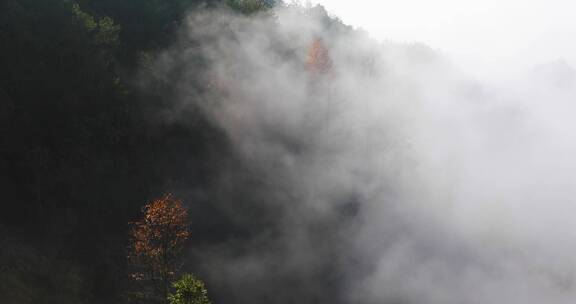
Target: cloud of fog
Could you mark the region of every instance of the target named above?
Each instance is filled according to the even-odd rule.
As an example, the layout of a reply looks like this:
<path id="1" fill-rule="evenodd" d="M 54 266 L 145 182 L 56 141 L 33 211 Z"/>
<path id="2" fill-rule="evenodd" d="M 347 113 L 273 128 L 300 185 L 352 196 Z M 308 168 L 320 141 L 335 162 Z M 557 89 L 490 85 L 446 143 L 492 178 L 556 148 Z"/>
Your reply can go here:
<path id="1" fill-rule="evenodd" d="M 192 107 L 201 109 L 227 135 L 237 154 L 238 167 L 224 171 L 217 187 L 205 190 L 241 223 L 259 222 L 256 233 L 193 250 L 215 294 L 225 294 L 230 303 L 555 303 L 572 303 L 576 297 L 575 280 L 576 262 L 576 158 L 575 119 L 576 71 L 561 61 L 537 67 L 527 76 L 516 81 L 489 85 L 470 78 L 442 56 L 423 45 L 380 44 L 324 16 L 321 10 L 306 10 L 296 7 L 286 7 L 247 18 L 224 11 L 210 11 L 190 15 L 182 31 L 181 40 L 158 59 L 155 72 L 161 76 L 178 69 L 175 96 L 178 111 Z M 312 73 L 305 64 L 314 39 L 321 39 L 329 51 L 332 67 L 328 73 Z M 273 211 L 253 214 L 241 200 L 249 200 L 254 207 Z M 174 119 L 186 119 L 186 114 L 172 113 Z"/>

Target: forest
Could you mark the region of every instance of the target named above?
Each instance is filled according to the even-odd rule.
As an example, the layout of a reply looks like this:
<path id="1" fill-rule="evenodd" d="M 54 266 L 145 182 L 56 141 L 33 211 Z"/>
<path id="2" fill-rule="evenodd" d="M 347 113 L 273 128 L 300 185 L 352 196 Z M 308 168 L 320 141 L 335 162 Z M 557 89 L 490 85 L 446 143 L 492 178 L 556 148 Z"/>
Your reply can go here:
<path id="1" fill-rule="evenodd" d="M 0 179 L 3 197 L 0 215 L 0 303 L 123 303 L 132 301 L 127 295 L 131 285 L 127 262 L 130 222 L 141 218 L 141 208 L 148 202 L 169 192 L 182 194 L 184 187 L 209 188 L 218 177 L 212 170 L 216 163 L 233 162 L 229 144 L 219 128 L 207 121 L 201 112 L 190 109 L 188 122 L 159 120 L 161 112 L 173 110 L 170 82 L 157 79 L 150 87 L 143 88 L 140 73 L 154 57 L 176 41 L 179 27 L 186 13 L 195 10 L 225 9 L 247 15 L 270 8 L 274 3 L 255 1 L 135 0 L 76 1 L 64 0 L 7 0 L 0 3 Z M 250 234 L 249 229 L 241 230 L 216 206 L 201 198 L 189 202 L 191 230 L 190 242 L 199 245 L 223 241 L 237 235 Z M 199 65 L 195 73 L 204 73 Z M 194 269 L 194 262 L 185 265 Z M 214 301 L 221 297 L 214 292 Z"/>
<path id="2" fill-rule="evenodd" d="M 268 203 L 273 192 L 285 191 L 272 184 L 255 162 L 246 160 L 235 146 L 234 139 L 205 107 L 229 94 L 208 76 L 215 60 L 210 52 L 196 51 L 175 63 L 162 63 L 185 47 L 197 50 L 226 33 L 187 35 L 186 23 L 207 22 L 202 16 L 225 16 L 217 26 L 233 28 L 236 21 L 258 20 L 272 31 L 277 19 L 274 8 L 291 8 L 304 17 L 311 12 L 322 21 L 322 31 L 351 32 L 350 28 L 328 14 L 321 6 L 305 9 L 297 5 L 260 0 L 6 0 L 0 2 L 0 177 L 2 197 L 0 217 L 0 303 L 13 304 L 40 303 L 270 303 L 314 302 L 339 298 L 337 269 L 330 260 L 300 271 L 287 264 L 265 276 L 246 273 L 227 274 L 209 265 L 220 264 L 216 259 L 206 263 L 210 256 L 231 262 L 236 256 L 250 257 L 255 252 L 277 252 L 278 243 L 264 250 L 266 240 L 282 239 L 284 226 L 277 205 Z M 297 63 L 311 74 L 327 73 L 331 63 L 324 43 L 318 38 L 307 38 L 305 47 L 293 45 L 286 39 L 273 42 L 274 52 Z M 182 79 L 187 79 L 186 90 L 194 101 L 182 106 Z M 278 135 L 290 150 L 296 151 L 301 143 Z M 328 234 L 332 219 L 317 225 L 321 235 Z M 356 212 L 354 202 L 340 206 L 344 213 Z M 321 288 L 311 288 L 321 276 Z M 178 225 L 166 218 L 180 218 Z M 303 59 L 294 54 L 304 51 Z"/>

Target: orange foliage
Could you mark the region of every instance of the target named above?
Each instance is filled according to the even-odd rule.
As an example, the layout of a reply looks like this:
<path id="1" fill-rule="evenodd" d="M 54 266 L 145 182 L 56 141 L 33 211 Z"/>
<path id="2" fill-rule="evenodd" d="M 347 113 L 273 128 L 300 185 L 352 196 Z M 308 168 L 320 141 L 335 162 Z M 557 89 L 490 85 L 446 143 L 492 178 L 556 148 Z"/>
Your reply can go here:
<path id="1" fill-rule="evenodd" d="M 332 66 L 332 62 L 329 55 L 328 49 L 325 47 L 320 38 L 316 38 L 313 42 L 308 51 L 308 55 L 306 65 L 307 69 L 311 72 L 315 74 L 322 74 L 326 73 L 330 70 Z"/>
<path id="2" fill-rule="evenodd" d="M 133 279 L 138 281 L 149 280 L 156 284 L 161 293 L 165 293 L 166 285 L 175 274 L 178 267 L 178 258 L 185 242 L 189 236 L 187 211 L 180 200 L 175 198 L 170 194 L 155 200 L 144 206 L 142 210 L 144 215 L 142 219 L 131 223 L 130 239 L 131 238 L 129 258 L 133 265 L 138 268 L 138 272 L 131 275 Z"/>

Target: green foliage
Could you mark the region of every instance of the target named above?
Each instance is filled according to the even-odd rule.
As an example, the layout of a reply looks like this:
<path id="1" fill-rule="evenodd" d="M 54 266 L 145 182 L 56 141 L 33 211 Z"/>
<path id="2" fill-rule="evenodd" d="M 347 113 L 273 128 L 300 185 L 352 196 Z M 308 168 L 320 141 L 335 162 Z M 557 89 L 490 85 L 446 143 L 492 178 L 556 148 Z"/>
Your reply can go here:
<path id="1" fill-rule="evenodd" d="M 86 13 L 81 10 L 79 5 L 75 3 L 75 4 L 72 5 L 72 11 L 75 17 L 81 22 L 82 26 L 89 31 L 92 31 L 96 29 L 97 25 L 97 23 L 94 17 Z"/>
<path id="2" fill-rule="evenodd" d="M 233 9 L 247 15 L 252 14 L 263 11 L 265 11 L 273 7 L 276 1 L 264 0 L 228 0 L 227 5 Z"/>
<path id="3" fill-rule="evenodd" d="M 104 16 L 108 16 L 121 26 L 120 39 L 123 43 L 124 51 L 123 55 L 121 59 L 124 64 L 131 65 L 137 65 L 136 57 L 139 52 L 146 51 L 153 51 L 161 49 L 170 45 L 174 40 L 176 31 L 184 16 L 188 11 L 197 7 L 225 0 L 78 0 L 83 10 L 94 15 Z"/>
<path id="4" fill-rule="evenodd" d="M 97 51 L 103 66 L 111 68 L 116 60 L 115 55 L 120 44 L 119 34 L 122 28 L 111 18 L 106 16 L 98 18 L 91 15 L 83 11 L 78 4 L 74 3 L 71 9 L 73 15 L 76 22 L 82 30 L 87 39 L 87 44 Z M 118 78 L 110 74 L 110 79 L 106 79 L 111 82 L 111 86 L 115 87 L 118 83 Z"/>
<path id="5" fill-rule="evenodd" d="M 175 290 L 175 293 L 168 296 L 169 304 L 209 304 L 211 303 L 208 297 L 206 288 L 204 282 L 197 278 L 191 274 L 184 274 L 179 280 L 173 283 L 173 286 Z"/>

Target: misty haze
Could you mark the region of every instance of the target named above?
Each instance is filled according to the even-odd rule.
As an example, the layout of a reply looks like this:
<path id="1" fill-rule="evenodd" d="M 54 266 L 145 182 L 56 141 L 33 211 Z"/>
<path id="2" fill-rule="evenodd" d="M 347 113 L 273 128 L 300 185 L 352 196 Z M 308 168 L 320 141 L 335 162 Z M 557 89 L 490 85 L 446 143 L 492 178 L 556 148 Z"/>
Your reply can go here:
<path id="1" fill-rule="evenodd" d="M 571 33 L 576 32 L 576 23 L 567 22 L 572 4 L 558 0 L 517 2 L 467 1 L 467 8 L 451 0 L 408 3 L 422 5 L 418 13 L 407 5 L 389 2 L 234 0 L 5 0 L 0 2 L 0 179 L 2 198 L 0 213 L 0 304 L 76 303 L 249 304 L 339 303 L 346 304 L 567 304 L 576 302 L 576 64 Z"/>

